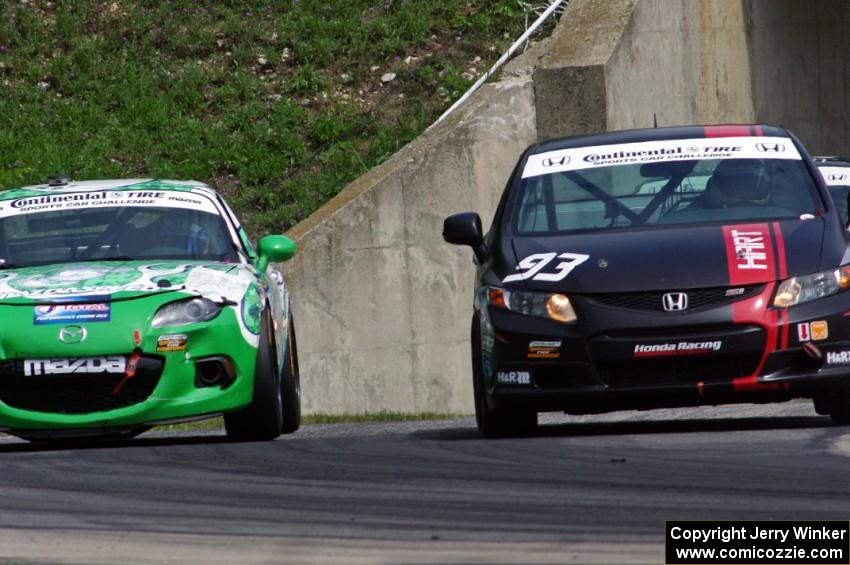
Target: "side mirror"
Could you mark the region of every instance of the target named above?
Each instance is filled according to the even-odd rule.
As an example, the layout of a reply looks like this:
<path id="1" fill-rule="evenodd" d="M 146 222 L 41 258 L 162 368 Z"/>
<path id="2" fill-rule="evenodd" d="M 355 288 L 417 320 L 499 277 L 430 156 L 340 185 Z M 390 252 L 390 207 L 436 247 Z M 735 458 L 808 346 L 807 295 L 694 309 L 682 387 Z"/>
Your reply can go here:
<path id="1" fill-rule="evenodd" d="M 477 213 L 469 212 L 451 215 L 444 220 L 443 231 L 443 239 L 450 244 L 461 245 L 467 245 L 471 247 L 479 264 L 484 263 L 489 257 L 489 251 L 484 243 L 481 220 Z"/>
<path id="2" fill-rule="evenodd" d="M 259 271 L 265 272 L 269 262 L 280 262 L 288 260 L 295 254 L 297 247 L 296 243 L 291 239 L 285 236 L 279 235 L 270 235 L 260 239 L 258 243 L 258 258 L 256 263 L 256 267 Z"/>

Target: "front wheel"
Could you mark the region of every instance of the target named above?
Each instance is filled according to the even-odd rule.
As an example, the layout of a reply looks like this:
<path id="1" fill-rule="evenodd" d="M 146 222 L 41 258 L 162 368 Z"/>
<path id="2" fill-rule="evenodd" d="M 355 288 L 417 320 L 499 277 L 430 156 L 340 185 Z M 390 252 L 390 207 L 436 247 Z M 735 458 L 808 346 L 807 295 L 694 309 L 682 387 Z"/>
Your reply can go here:
<path id="1" fill-rule="evenodd" d="M 282 371 L 280 384 L 283 404 L 282 425 L 281 430 L 283 434 L 292 433 L 299 429 L 301 420 L 300 391 L 300 379 L 295 329 L 291 313 L 290 313 L 287 326 L 287 346 Z"/>
<path id="2" fill-rule="evenodd" d="M 283 423 L 283 413 L 281 387 L 274 350 L 274 341 L 268 315 L 263 314 L 262 323 L 254 374 L 254 386 L 252 402 L 244 409 L 224 415 L 225 430 L 229 438 L 236 441 L 262 441 L 273 440 L 281 434 Z"/>
<path id="3" fill-rule="evenodd" d="M 839 425 L 850 425 L 850 391 L 840 391 L 830 398 L 831 402 L 829 414 L 834 424 Z"/>
<path id="4" fill-rule="evenodd" d="M 482 436 L 489 438 L 514 436 L 533 435 L 537 429 L 537 413 L 533 411 L 526 411 L 514 409 L 494 409 L 489 406 L 484 382 L 479 321 L 474 317 L 472 322 L 471 341 L 473 377 L 473 387 L 476 421 L 477 427 Z"/>

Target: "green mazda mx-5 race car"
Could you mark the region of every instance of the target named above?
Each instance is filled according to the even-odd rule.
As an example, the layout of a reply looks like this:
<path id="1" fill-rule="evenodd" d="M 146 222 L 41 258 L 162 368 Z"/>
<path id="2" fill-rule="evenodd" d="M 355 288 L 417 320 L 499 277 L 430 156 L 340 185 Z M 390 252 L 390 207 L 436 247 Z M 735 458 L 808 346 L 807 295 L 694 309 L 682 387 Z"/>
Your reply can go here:
<path id="1" fill-rule="evenodd" d="M 300 422 L 300 389 L 294 329 L 284 277 L 269 264 L 291 258 L 296 244 L 284 236 L 265 236 L 254 249 L 231 209 L 213 189 L 196 181 L 127 180 L 72 182 L 59 176 L 47 184 L 0 191 L 0 430 L 27 439 L 137 434 L 156 424 L 223 415 L 228 437 L 240 440 L 268 440 L 297 429 Z"/>

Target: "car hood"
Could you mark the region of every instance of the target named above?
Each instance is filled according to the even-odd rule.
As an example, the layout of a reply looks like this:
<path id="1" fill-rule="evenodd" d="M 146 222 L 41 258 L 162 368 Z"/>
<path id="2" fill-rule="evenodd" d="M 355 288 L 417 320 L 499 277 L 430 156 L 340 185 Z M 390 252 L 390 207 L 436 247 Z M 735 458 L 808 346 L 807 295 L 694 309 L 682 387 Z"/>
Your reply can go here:
<path id="1" fill-rule="evenodd" d="M 170 260 L 166 261 L 120 261 L 67 263 L 0 270 L 0 303 L 19 304 L 96 299 L 105 302 L 115 300 L 129 300 L 154 294 L 179 291 L 238 302 L 254 278 L 251 266 L 227 263 Z"/>
<path id="2" fill-rule="evenodd" d="M 519 267 L 502 275 L 505 285 L 522 285 L 531 290 L 572 292 L 576 293 L 631 292 L 656 290 L 742 286 L 773 281 L 796 275 L 811 273 L 838 264 L 847 244 L 832 237 L 826 246 L 824 218 L 817 218 L 758 223 L 704 226 L 675 226 L 546 237 L 514 237 L 511 243 L 516 263 L 507 268 Z M 544 262 L 549 261 L 533 275 L 527 276 L 534 265 Z M 834 265 L 823 265 L 834 260 Z"/>

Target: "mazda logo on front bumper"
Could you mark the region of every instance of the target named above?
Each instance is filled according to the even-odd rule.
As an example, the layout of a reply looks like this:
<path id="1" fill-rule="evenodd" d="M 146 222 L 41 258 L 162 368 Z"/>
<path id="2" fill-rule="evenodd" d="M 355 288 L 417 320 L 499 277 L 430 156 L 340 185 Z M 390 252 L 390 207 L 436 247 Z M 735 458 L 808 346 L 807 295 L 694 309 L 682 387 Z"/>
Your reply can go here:
<path id="1" fill-rule="evenodd" d="M 58 338 L 62 343 L 71 344 L 79 343 L 85 340 L 87 336 L 87 331 L 84 327 L 76 325 L 66 326 L 60 330 Z"/>

